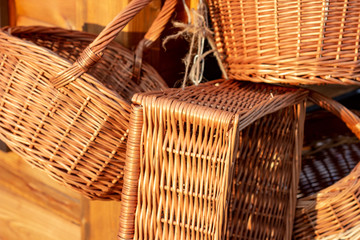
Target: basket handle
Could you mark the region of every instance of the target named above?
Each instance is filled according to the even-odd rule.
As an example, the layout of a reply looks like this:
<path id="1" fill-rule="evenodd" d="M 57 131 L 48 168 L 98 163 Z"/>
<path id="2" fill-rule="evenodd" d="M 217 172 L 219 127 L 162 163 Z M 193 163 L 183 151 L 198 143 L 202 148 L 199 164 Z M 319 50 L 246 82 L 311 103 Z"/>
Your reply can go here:
<path id="1" fill-rule="evenodd" d="M 60 88 L 72 82 L 86 72 L 96 63 L 100 60 L 104 50 L 110 43 L 128 23 L 128 22 L 134 18 L 136 14 L 141 10 L 153 0 L 132 0 L 100 33 L 88 47 L 83 51 L 75 62 L 70 67 L 59 73 L 51 81 L 55 88 Z M 141 56 L 144 49 L 149 47 L 160 35 L 175 9 L 177 0 L 166 0 L 159 14 L 145 35 L 143 40 L 139 43 L 142 45 L 138 48 L 136 53 Z"/>
<path id="2" fill-rule="evenodd" d="M 354 134 L 360 139 L 360 118 L 351 111 L 344 106 L 338 102 L 315 91 L 311 90 L 309 93 L 309 100 L 326 110 L 332 113 L 341 119 Z"/>
<path id="3" fill-rule="evenodd" d="M 133 80 L 139 83 L 142 65 L 142 60 L 143 52 L 149 48 L 159 37 L 164 29 L 166 24 L 168 23 L 170 17 L 174 11 L 178 0 L 166 0 L 163 6 L 161 11 L 145 35 L 143 39 L 139 42 L 135 51 L 135 57 L 133 71 Z"/>

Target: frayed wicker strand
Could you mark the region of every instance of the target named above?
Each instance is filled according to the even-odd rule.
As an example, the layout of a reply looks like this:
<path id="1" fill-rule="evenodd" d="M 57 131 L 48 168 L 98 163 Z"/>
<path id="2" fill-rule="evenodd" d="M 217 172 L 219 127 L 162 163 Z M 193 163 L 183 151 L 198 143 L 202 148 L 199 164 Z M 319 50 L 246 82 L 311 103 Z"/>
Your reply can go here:
<path id="1" fill-rule="evenodd" d="M 189 10 L 185 2 L 183 1 L 184 6 L 188 15 L 188 23 L 178 22 L 173 23 L 174 27 L 181 29 L 176 34 L 167 36 L 162 43 L 165 48 L 167 41 L 181 37 L 185 38 L 189 43 L 189 51 L 183 60 L 185 67 L 185 71 L 181 86 L 183 88 L 188 85 L 199 85 L 203 80 L 203 76 L 205 64 L 205 59 L 209 54 L 213 54 L 217 61 L 219 67 L 222 72 L 224 78 L 228 79 L 221 57 L 215 45 L 213 38 L 213 32 L 210 30 L 207 18 L 208 12 L 206 4 L 201 0 L 200 0 L 198 4 L 197 10 L 193 9 Z M 204 53 L 205 43 L 205 39 L 212 49 L 205 52 Z"/>

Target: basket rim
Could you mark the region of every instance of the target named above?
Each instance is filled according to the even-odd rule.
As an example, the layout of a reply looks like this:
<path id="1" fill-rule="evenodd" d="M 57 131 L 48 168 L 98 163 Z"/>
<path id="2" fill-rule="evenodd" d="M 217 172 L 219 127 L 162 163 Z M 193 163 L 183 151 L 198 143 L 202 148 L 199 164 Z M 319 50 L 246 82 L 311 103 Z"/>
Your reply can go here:
<path id="1" fill-rule="evenodd" d="M 289 107 L 295 104 L 299 104 L 304 101 L 306 101 L 309 91 L 303 88 L 298 88 L 291 86 L 282 86 L 270 85 L 265 83 L 261 83 L 257 86 L 261 85 L 266 87 L 269 86 L 272 88 L 278 88 L 283 90 L 288 89 L 280 94 L 273 95 L 267 102 L 266 106 L 264 106 L 264 102 L 259 103 L 248 109 L 244 112 L 230 112 L 227 110 L 211 108 L 194 103 L 181 100 L 176 97 L 177 92 L 184 90 L 182 89 L 170 89 L 162 91 L 154 91 L 147 93 L 138 93 L 133 96 L 132 101 L 135 104 L 141 105 L 147 99 L 151 99 L 154 103 L 159 101 L 166 102 L 166 104 L 191 105 L 196 107 L 200 111 L 206 111 L 216 113 L 220 112 L 221 113 L 239 117 L 239 130 L 241 130 L 257 120 L 267 115 L 277 111 L 283 108 Z M 221 87 L 222 84 L 237 84 L 239 88 L 252 83 L 235 80 L 222 79 L 218 79 L 202 83 L 197 86 L 196 85 L 187 87 L 188 90 L 195 89 L 208 86 L 217 86 Z M 285 97 L 287 101 L 284 101 Z"/>
<path id="2" fill-rule="evenodd" d="M 12 29 L 18 30 L 23 29 L 29 31 L 31 34 L 31 29 L 35 29 L 35 31 L 44 31 L 49 30 L 53 31 L 75 33 L 82 37 L 96 38 L 95 34 L 85 32 L 76 30 L 70 30 L 57 27 L 35 26 L 18 26 L 14 27 L 5 27 L 0 29 L 0 37 L 3 39 L 6 35 L 7 41 L 22 48 L 26 48 L 30 56 L 24 56 L 20 53 L 17 57 L 24 60 L 31 65 L 26 59 L 31 59 L 32 63 L 35 56 L 44 57 L 48 61 L 47 66 L 51 66 L 45 70 L 46 69 L 40 69 L 47 72 L 53 76 L 59 72 L 63 71 L 71 66 L 72 62 L 53 51 L 45 47 L 40 46 L 30 41 L 22 39 L 12 34 Z M 86 72 L 79 77 L 70 84 L 81 86 L 88 84 L 94 87 L 98 91 L 95 95 L 100 101 L 104 98 L 111 100 L 112 104 L 118 106 L 123 109 L 125 105 L 130 105 L 130 99 L 127 101 L 115 91 L 105 86 L 94 76 L 90 73 Z M 130 50 L 118 43 L 114 41 L 109 44 L 108 49 L 118 52 L 122 54 L 125 53 L 130 58 L 133 54 Z M 152 66 L 145 62 L 142 63 L 142 69 L 161 81 L 166 84 L 162 77 L 159 74 Z M 52 72 L 48 69 L 56 67 Z M 48 85 L 51 85 L 50 80 Z"/>

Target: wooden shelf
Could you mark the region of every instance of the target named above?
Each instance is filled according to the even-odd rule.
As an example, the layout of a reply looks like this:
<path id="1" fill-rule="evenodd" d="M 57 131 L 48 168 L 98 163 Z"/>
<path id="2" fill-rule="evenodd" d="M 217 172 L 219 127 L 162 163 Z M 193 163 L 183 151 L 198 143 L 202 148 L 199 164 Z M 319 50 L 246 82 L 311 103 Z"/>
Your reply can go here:
<path id="1" fill-rule="evenodd" d="M 117 239 L 118 227 L 118 221 L 120 213 L 121 202 L 113 201 L 92 201 L 83 197 L 78 193 L 52 180 L 47 174 L 24 161 L 18 156 L 11 152 L 5 153 L 0 151 L 1 166 L 0 171 L 0 239 L 15 240 L 21 239 L 34 240 L 46 239 L 47 240 L 101 240 L 106 239 L 113 240 Z"/>

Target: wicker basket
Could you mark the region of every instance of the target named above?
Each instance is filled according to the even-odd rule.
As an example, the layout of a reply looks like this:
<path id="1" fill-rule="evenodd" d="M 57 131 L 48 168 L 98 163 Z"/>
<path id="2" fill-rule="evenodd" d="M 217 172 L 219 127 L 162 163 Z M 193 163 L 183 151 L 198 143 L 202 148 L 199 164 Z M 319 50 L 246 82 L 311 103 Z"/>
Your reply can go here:
<path id="1" fill-rule="evenodd" d="M 299 192 L 299 197 L 297 205 L 294 227 L 294 239 L 349 239 L 356 240 L 360 238 L 360 191 L 360 170 L 359 166 L 360 156 L 360 141 L 350 131 L 346 131 L 340 122 L 332 122 L 337 125 L 330 125 L 324 122 L 331 121 L 328 115 L 321 114 L 317 116 L 312 116 L 309 120 L 309 127 L 317 128 L 315 136 L 308 140 L 308 146 L 302 160 L 302 171 L 300 175 Z M 352 117 L 357 118 L 354 114 Z"/>
<path id="2" fill-rule="evenodd" d="M 296 199 L 296 195 L 302 142 L 303 122 L 305 115 L 305 102 L 307 95 L 306 90 L 232 81 L 218 80 L 191 87 L 135 95 L 133 99 L 134 104 L 131 119 L 132 124 L 127 147 L 127 159 L 132 162 L 140 162 L 140 169 L 134 166 L 133 171 L 139 174 L 139 190 L 132 192 L 132 198 L 122 199 L 126 209 L 121 210 L 119 239 L 277 239 L 282 240 L 291 238 Z"/>
<path id="3" fill-rule="evenodd" d="M 233 79 L 273 83 L 304 84 L 359 84 L 360 76 L 359 46 L 360 36 L 359 32 L 360 10 L 360 0 L 341 0 L 337 1 L 319 0 L 282 1 L 254 0 L 208 0 L 210 11 L 215 33 L 215 38 L 219 51 L 226 56 L 225 60 L 229 77 Z"/>
<path id="4" fill-rule="evenodd" d="M 25 160 L 49 173 L 52 177 L 79 191 L 91 199 L 120 199 L 125 177 L 131 179 L 131 173 L 126 172 L 126 166 L 125 153 L 130 113 L 130 99 L 135 92 L 166 88 L 166 84 L 153 68 L 138 61 L 134 62 L 134 54 L 117 44 L 110 42 L 121 30 L 150 0 L 133 0 L 96 38 L 89 34 L 57 28 L 35 27 L 25 27 L 5 28 L 0 33 L 0 138 L 14 151 L 22 156 Z M 158 37 L 174 8 L 176 0 L 167 0 L 160 14 L 139 45 L 137 53 L 148 46 Z M 139 85 L 133 77 L 133 69 L 142 71 Z"/>

